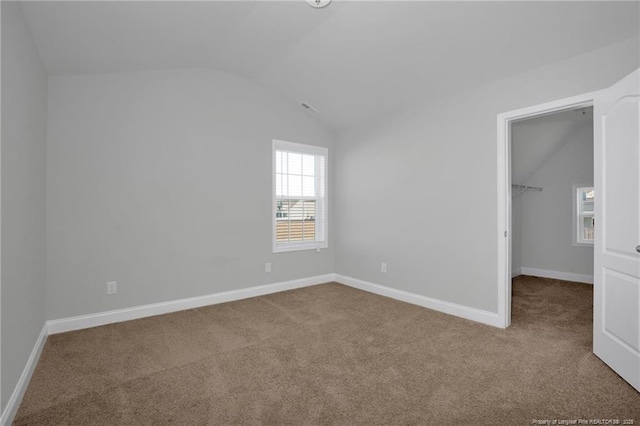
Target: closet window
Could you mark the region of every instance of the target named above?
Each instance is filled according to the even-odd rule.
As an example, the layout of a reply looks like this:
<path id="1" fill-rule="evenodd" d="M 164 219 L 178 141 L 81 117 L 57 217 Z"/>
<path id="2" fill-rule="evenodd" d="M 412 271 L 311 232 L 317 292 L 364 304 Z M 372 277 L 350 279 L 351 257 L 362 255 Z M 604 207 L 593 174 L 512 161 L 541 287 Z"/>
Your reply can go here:
<path id="1" fill-rule="evenodd" d="M 580 186 L 575 188 L 574 195 L 575 193 L 575 216 L 574 214 L 576 235 L 575 244 L 580 245 L 593 245 L 594 241 L 595 224 L 594 209 L 594 188 L 592 187 Z"/>

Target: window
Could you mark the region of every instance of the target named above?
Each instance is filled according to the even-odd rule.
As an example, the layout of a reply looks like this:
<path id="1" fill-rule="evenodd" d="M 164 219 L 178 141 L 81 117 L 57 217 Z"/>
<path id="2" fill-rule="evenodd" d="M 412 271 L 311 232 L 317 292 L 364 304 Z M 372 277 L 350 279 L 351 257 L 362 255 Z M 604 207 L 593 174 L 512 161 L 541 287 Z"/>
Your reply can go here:
<path id="1" fill-rule="evenodd" d="M 323 248 L 327 248 L 327 202 L 326 198 L 327 178 L 327 160 L 328 152 L 326 148 L 274 140 L 273 145 L 273 251 L 277 252 Z"/>
<path id="2" fill-rule="evenodd" d="M 575 226 L 576 234 L 575 243 L 578 245 L 593 245 L 594 241 L 594 230 L 595 226 L 594 209 L 594 187 L 579 186 L 581 187 L 574 187 L 575 201 Z"/>

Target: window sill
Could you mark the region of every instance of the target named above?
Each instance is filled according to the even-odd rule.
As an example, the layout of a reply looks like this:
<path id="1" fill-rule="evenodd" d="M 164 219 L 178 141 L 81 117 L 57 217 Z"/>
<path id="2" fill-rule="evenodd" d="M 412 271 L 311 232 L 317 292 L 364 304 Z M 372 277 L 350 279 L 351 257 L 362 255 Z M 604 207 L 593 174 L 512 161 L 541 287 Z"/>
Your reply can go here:
<path id="1" fill-rule="evenodd" d="M 315 250 L 325 249 L 329 246 L 325 243 L 322 244 L 316 243 L 312 244 L 294 244 L 281 246 L 277 246 L 273 247 L 273 253 L 278 253 L 298 251 Z"/>
<path id="2" fill-rule="evenodd" d="M 588 247 L 592 248 L 594 247 L 594 243 L 593 242 L 589 243 L 579 242 L 573 242 L 573 244 L 572 245 L 576 247 Z"/>

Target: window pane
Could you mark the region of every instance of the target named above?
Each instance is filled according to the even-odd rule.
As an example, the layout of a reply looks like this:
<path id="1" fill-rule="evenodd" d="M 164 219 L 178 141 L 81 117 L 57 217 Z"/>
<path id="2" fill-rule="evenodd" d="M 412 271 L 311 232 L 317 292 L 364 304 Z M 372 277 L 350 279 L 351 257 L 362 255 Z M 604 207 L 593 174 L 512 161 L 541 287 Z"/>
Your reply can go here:
<path id="1" fill-rule="evenodd" d="M 300 220 L 302 217 L 302 203 L 298 200 L 290 200 L 289 209 L 289 219 L 294 220 Z"/>
<path id="2" fill-rule="evenodd" d="M 583 217 L 583 226 L 586 228 L 593 228 L 593 217 Z"/>
<path id="3" fill-rule="evenodd" d="M 325 197 L 325 158 L 321 156 L 317 158 L 317 163 L 318 167 L 316 176 L 317 180 L 317 194 L 314 194 L 315 197 Z"/>
<path id="4" fill-rule="evenodd" d="M 582 212 L 594 212 L 594 192 L 593 188 L 580 188 L 579 196 L 581 201 L 581 208 Z"/>
<path id="5" fill-rule="evenodd" d="M 281 200 L 276 203 L 276 242 L 280 243 L 289 242 L 289 220 L 288 222 L 289 200 Z"/>
<path id="6" fill-rule="evenodd" d="M 287 196 L 288 196 L 289 189 L 288 187 L 289 183 L 289 179 L 288 175 L 284 174 L 280 174 L 280 191 L 277 195 L 286 197 Z"/>
<path id="7" fill-rule="evenodd" d="M 289 236 L 288 238 L 289 232 L 288 222 L 284 221 L 278 221 L 277 223 L 276 234 L 276 241 L 277 243 L 281 243 L 288 242 Z"/>
<path id="8" fill-rule="evenodd" d="M 280 151 L 276 151 L 275 161 L 276 167 L 275 173 L 282 173 L 282 152 Z"/>
<path id="9" fill-rule="evenodd" d="M 276 241 L 280 243 L 292 242 L 315 241 L 315 233 L 316 229 L 315 222 L 316 200 L 281 200 L 276 203 Z"/>
<path id="10" fill-rule="evenodd" d="M 288 173 L 293 174 L 302 175 L 302 154 L 292 153 L 288 153 Z"/>
<path id="11" fill-rule="evenodd" d="M 302 171 L 304 175 L 309 176 L 314 176 L 315 174 L 315 157 L 311 155 L 303 155 L 303 166 Z"/>
<path id="12" fill-rule="evenodd" d="M 278 173 L 277 173 L 275 177 L 276 180 L 275 185 L 276 196 L 281 196 L 283 195 L 282 182 L 282 175 Z"/>
<path id="13" fill-rule="evenodd" d="M 588 241 L 592 241 L 594 238 L 594 218 L 592 217 L 584 217 L 582 218 L 583 230 L 583 239 Z"/>
<path id="14" fill-rule="evenodd" d="M 305 220 L 314 220 L 315 218 L 315 211 L 316 213 L 315 206 L 315 200 L 308 200 L 304 202 L 304 210 Z"/>
<path id="15" fill-rule="evenodd" d="M 287 217 L 288 207 L 287 202 L 283 200 L 281 201 L 277 201 L 276 204 L 276 219 L 282 219 Z"/>
<path id="16" fill-rule="evenodd" d="M 287 196 L 296 197 L 302 196 L 302 176 L 290 175 L 288 177 L 288 191 Z"/>
<path id="17" fill-rule="evenodd" d="M 315 194 L 315 178 L 313 177 L 307 176 L 303 176 L 302 180 L 303 184 L 303 188 L 302 195 L 305 196 L 313 197 Z"/>

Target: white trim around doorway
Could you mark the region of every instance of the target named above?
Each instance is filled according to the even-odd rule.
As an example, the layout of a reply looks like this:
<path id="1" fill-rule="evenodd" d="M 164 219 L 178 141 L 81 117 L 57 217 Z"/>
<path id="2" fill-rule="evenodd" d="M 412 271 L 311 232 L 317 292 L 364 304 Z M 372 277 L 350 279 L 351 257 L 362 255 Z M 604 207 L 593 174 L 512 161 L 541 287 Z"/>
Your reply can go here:
<path id="1" fill-rule="evenodd" d="M 511 126 L 513 122 L 569 110 L 592 106 L 600 91 L 588 93 L 503 113 L 497 115 L 497 173 L 498 213 L 497 217 L 498 223 L 498 316 L 500 327 L 507 328 L 511 323 L 511 280 L 512 276 L 511 265 Z M 598 158 L 593 157 L 596 163 Z M 596 151 L 595 155 L 599 155 Z"/>

